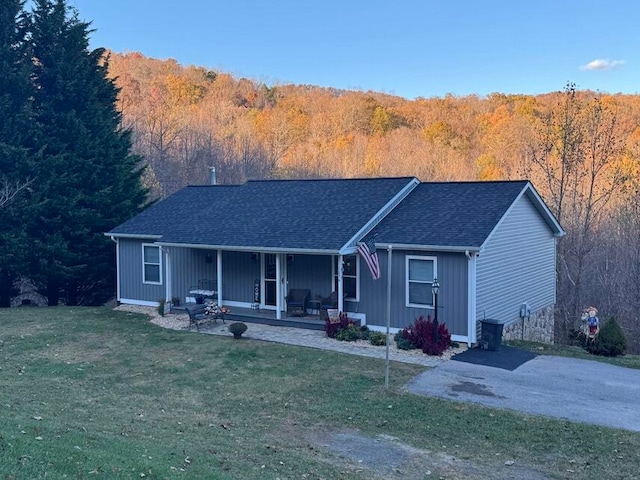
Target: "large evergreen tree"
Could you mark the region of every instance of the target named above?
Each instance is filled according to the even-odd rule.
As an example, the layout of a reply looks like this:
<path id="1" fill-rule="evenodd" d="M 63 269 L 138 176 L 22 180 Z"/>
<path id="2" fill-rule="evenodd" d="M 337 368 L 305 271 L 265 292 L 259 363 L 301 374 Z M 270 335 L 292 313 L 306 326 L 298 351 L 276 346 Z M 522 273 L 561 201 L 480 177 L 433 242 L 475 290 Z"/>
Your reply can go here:
<path id="1" fill-rule="evenodd" d="M 145 201 L 146 192 L 141 185 L 140 159 L 130 153 L 131 145 L 130 132 L 122 129 L 120 113 L 116 110 L 117 88 L 107 76 L 107 60 L 102 49 L 90 51 L 88 47 L 89 24 L 79 20 L 76 12 L 67 7 L 65 0 L 36 0 L 31 16 L 30 41 L 32 46 L 34 95 L 34 120 L 38 131 L 33 137 L 32 149 L 42 151 L 39 157 L 32 156 L 31 168 L 37 178 L 30 201 L 27 226 L 31 250 L 31 267 L 28 275 L 47 298 L 49 305 L 57 305 L 62 299 L 69 305 L 102 303 L 114 293 L 115 269 L 112 243 L 103 233 L 138 212 Z"/>
<path id="2" fill-rule="evenodd" d="M 30 135 L 32 86 L 30 81 L 31 63 L 27 38 L 27 19 L 23 10 L 23 2 L 19 0 L 4 0 L 0 13 L 0 198 L 2 205 L 0 209 L 0 307 L 9 307 L 11 298 L 16 293 L 15 284 L 28 258 L 25 225 L 22 216 L 25 200 L 24 195 L 17 195 L 29 181 L 30 173 L 28 167 L 29 152 L 26 147 L 26 142 Z"/>

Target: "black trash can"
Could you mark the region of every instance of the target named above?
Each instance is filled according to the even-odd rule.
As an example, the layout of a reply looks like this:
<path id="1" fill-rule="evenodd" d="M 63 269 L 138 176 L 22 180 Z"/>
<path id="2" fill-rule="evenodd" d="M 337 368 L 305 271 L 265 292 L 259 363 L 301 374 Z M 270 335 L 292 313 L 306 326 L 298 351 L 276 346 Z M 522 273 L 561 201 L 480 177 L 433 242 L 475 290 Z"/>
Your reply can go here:
<path id="1" fill-rule="evenodd" d="M 481 319 L 482 326 L 481 331 L 481 347 L 488 350 L 493 351 L 499 350 L 501 343 L 504 323 L 498 320 L 492 319 Z"/>

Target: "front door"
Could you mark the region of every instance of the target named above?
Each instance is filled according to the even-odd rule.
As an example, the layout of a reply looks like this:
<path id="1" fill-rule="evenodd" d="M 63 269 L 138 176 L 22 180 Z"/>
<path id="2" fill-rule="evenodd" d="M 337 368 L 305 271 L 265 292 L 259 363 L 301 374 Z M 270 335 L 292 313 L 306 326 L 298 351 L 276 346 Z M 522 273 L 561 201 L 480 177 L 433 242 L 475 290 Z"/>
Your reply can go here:
<path id="1" fill-rule="evenodd" d="M 263 275 L 263 290 L 264 294 L 262 299 L 262 304 L 261 308 L 270 309 L 275 309 L 277 304 L 276 299 L 277 291 L 276 287 L 278 279 L 276 269 L 276 254 L 263 254 L 263 263 L 262 267 Z M 281 261 L 280 264 L 281 270 L 281 274 L 283 278 L 283 285 L 286 285 L 286 262 Z"/>

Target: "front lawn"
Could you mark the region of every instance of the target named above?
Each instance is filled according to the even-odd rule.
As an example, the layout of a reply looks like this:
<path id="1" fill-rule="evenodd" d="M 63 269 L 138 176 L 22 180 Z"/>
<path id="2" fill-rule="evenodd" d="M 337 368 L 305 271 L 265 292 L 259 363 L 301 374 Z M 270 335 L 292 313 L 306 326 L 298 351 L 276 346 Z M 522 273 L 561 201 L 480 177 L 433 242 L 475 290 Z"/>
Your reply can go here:
<path id="1" fill-rule="evenodd" d="M 424 368 L 393 362 L 389 391 L 384 388 L 384 361 L 306 348 L 163 329 L 149 323 L 144 316 L 101 308 L 20 308 L 0 311 L 0 478 L 13 480 L 46 478 L 97 479 L 334 479 L 531 478 L 633 478 L 640 470 L 640 434 L 513 413 L 408 394 L 401 388 Z"/>

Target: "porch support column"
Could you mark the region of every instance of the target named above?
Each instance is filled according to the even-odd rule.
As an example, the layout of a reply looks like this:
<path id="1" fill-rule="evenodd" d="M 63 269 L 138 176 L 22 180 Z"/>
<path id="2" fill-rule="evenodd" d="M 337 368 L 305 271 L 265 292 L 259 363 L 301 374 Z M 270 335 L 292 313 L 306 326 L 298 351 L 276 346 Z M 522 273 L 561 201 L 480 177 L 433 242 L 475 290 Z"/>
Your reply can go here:
<path id="1" fill-rule="evenodd" d="M 165 286 L 166 284 L 165 293 L 165 301 L 170 302 L 172 298 L 172 267 L 171 260 L 170 249 L 165 247 L 166 248 L 161 248 L 161 252 L 164 252 L 166 260 L 166 279 Z"/>
<path id="2" fill-rule="evenodd" d="M 476 342 L 476 327 L 477 319 L 476 315 L 477 303 L 476 273 L 477 269 L 477 257 L 475 252 L 469 253 L 469 251 L 465 252 L 468 259 L 468 338 L 468 345 L 470 348 L 472 344 Z"/>
<path id="3" fill-rule="evenodd" d="M 281 321 L 282 317 L 282 290 L 283 286 L 282 284 L 283 280 L 281 268 L 281 254 L 275 254 L 276 264 L 276 319 Z"/>
<path id="4" fill-rule="evenodd" d="M 338 261 L 338 294 L 337 292 L 338 298 L 338 312 L 344 312 L 344 293 L 343 274 L 344 266 L 343 268 L 344 256 L 339 254 Z"/>
<path id="5" fill-rule="evenodd" d="M 222 275 L 222 252 L 219 248 L 217 251 L 217 255 L 216 262 L 217 260 L 216 269 L 216 275 L 217 273 L 216 282 L 216 286 L 218 302 L 218 306 L 222 306 Z"/>

